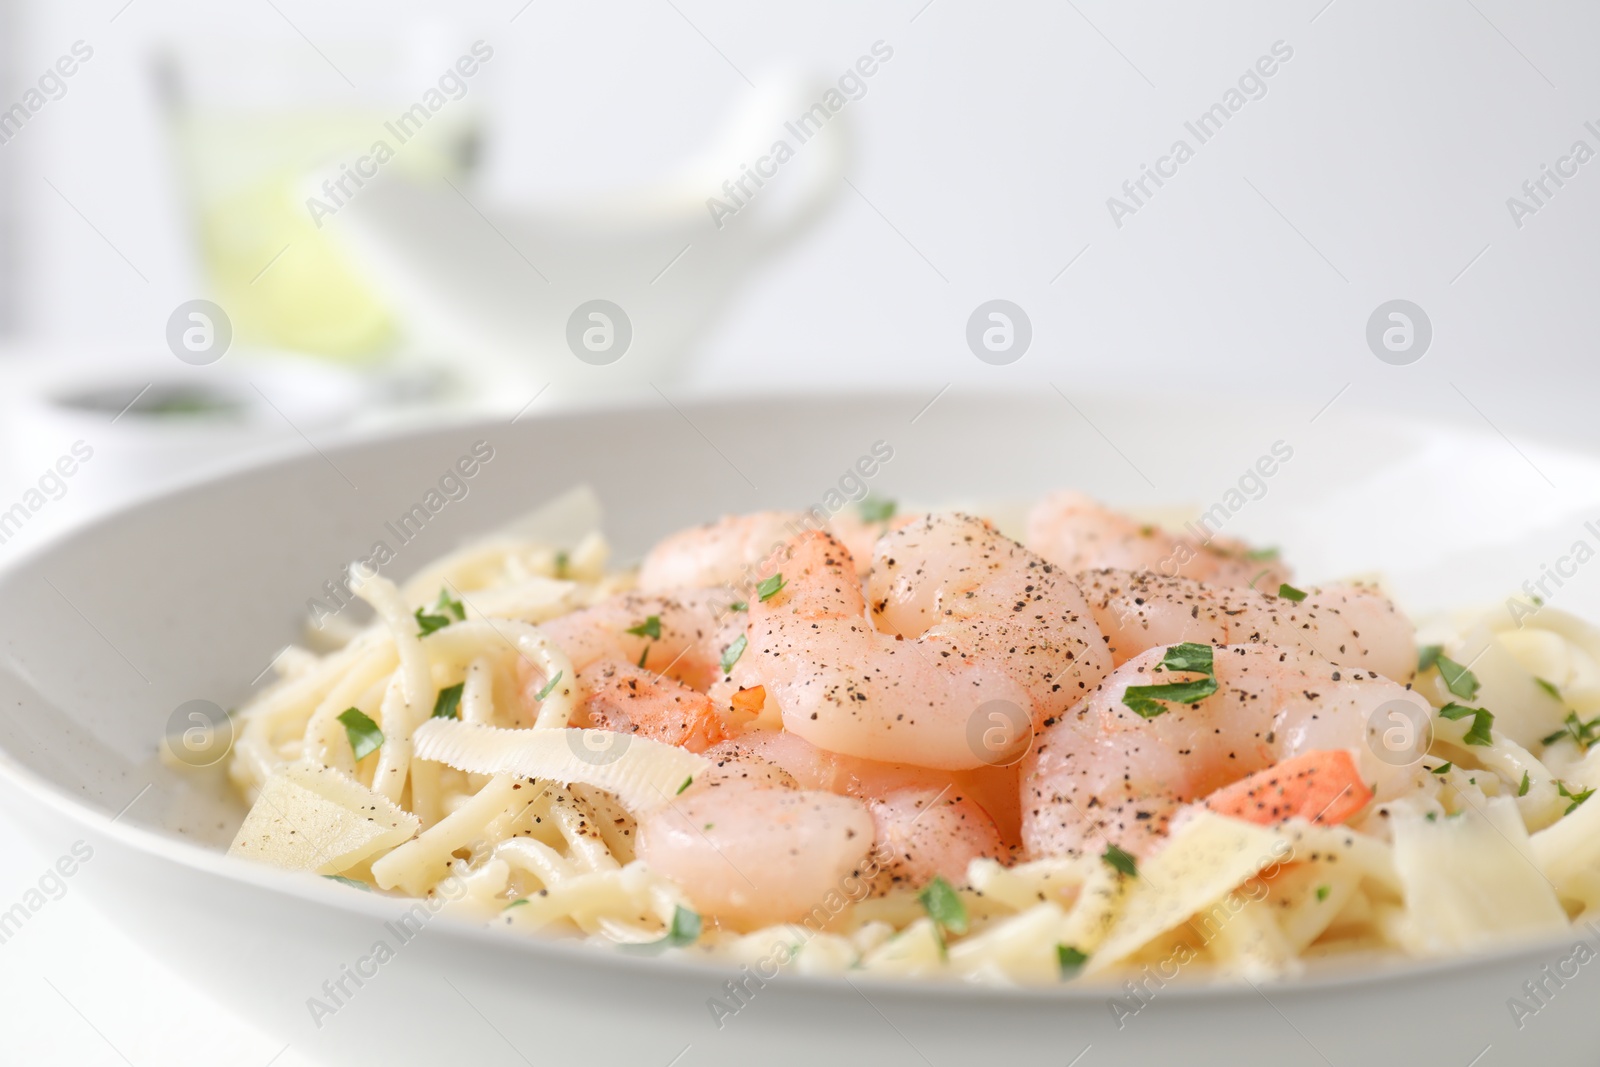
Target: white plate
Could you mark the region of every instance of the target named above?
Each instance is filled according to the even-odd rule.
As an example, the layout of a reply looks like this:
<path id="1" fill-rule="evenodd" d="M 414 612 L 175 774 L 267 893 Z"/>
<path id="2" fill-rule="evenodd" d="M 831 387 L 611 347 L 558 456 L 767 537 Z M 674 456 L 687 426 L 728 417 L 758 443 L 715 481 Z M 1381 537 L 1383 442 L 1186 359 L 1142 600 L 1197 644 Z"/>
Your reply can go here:
<path id="1" fill-rule="evenodd" d="M 895 455 L 870 481 L 876 493 L 921 501 L 1018 499 L 1069 484 L 1124 505 L 1213 504 L 1279 440 L 1294 451 L 1224 530 L 1284 545 L 1305 579 L 1382 568 L 1410 607 L 1432 610 L 1504 594 L 1554 561 L 1600 511 L 1600 462 L 1475 431 L 1407 424 L 1334 408 L 1324 414 L 1199 397 L 1174 387 L 1148 399 L 1065 401 L 1056 394 L 944 396 L 925 410 L 927 395 L 733 401 L 457 427 L 308 453 L 146 502 L 39 551 L 0 577 L 0 773 L 6 799 L 51 855 L 84 837 L 96 853 L 74 880 L 135 937 L 261 1026 L 330 1063 L 510 1063 L 725 1064 L 1067 1062 L 1092 1045 L 1082 1063 L 1354 1062 L 1467 1064 L 1489 1044 L 1518 1060 L 1586 1047 L 1595 977 L 1569 979 L 1519 1031 L 1506 1004 L 1577 936 L 1461 960 L 1324 973 L 1260 989 L 1146 981 L 1147 1006 L 1118 1025 L 1111 988 L 1007 990 L 786 976 L 743 994 L 746 1006 L 718 1026 L 707 1000 L 730 1001 L 728 971 L 510 937 L 436 917 L 404 945 L 386 925 L 405 906 L 370 893 L 229 860 L 221 852 L 242 813 L 213 779 L 177 775 L 156 763 L 156 744 L 175 708 L 193 698 L 236 704 L 296 630 L 307 601 L 378 538 L 397 548 L 396 576 L 581 481 L 594 485 L 608 509 L 608 531 L 624 559 L 674 528 L 728 511 L 819 503 L 880 439 Z M 495 457 L 402 548 L 387 525 L 412 508 L 478 440 L 490 442 Z M 318 1027 L 306 1003 L 382 939 L 398 951 Z M 1595 614 L 1599 567 L 1564 581 L 1553 603 Z"/>

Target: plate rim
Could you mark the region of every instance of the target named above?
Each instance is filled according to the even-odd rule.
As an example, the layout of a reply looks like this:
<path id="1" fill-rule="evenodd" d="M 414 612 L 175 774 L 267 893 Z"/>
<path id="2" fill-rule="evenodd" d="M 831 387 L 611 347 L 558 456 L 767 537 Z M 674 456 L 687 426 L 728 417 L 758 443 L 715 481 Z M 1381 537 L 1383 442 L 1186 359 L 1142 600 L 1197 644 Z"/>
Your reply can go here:
<path id="1" fill-rule="evenodd" d="M 132 852 L 274 894 L 353 915 L 388 916 L 387 908 L 420 899 L 377 893 L 356 897 L 345 887 L 235 857 L 169 832 L 111 820 L 91 802 L 18 762 L 7 747 L 0 745 L 0 777 L 20 794 L 80 827 L 115 841 Z M 325 435 L 326 442 L 307 455 L 301 442 L 286 441 L 170 482 L 151 495 L 124 503 L 30 543 L 0 566 L 0 591 L 47 557 L 93 537 L 131 515 L 162 506 L 177 498 L 200 496 L 223 482 L 299 466 L 316 466 L 322 453 L 339 454 L 487 428 L 506 430 L 505 420 L 476 413 L 380 428 L 345 427 Z M 1412 982 L 1445 972 L 1495 971 L 1569 947 L 1581 929 L 1576 924 L 1548 935 L 1513 939 L 1446 956 L 1400 958 L 1368 968 L 1342 959 L 1266 983 L 1271 991 L 1291 995 Z M 1124 972 L 1081 984 L 1007 986 L 975 983 L 956 976 L 825 975 L 783 972 L 783 983 L 818 995 L 847 994 L 860 986 L 893 998 L 957 998 L 964 1003 L 1088 1005 L 1117 995 Z M 741 974 L 732 961 L 691 956 L 640 958 L 577 941 L 536 936 L 507 936 L 487 924 L 441 912 L 442 929 L 475 947 L 616 971 L 630 976 L 729 977 Z M 681 401 L 689 410 L 713 412 L 758 400 L 795 408 L 827 403 L 925 403 L 925 390 L 875 388 L 857 393 L 819 388 L 775 396 L 757 392 L 714 393 Z M 1223 1003 L 1260 994 L 1256 983 L 1205 971 L 1190 979 L 1167 980 L 1162 998 Z M 527 425 L 557 423 L 656 408 L 647 394 L 620 398 L 588 399 L 528 418 Z M 961 391 L 967 401 L 1036 401 L 1038 393 L 1019 387 L 968 386 Z M 1406 430 L 1424 436 L 1437 427 L 1490 439 L 1496 435 L 1467 421 L 1425 418 L 1408 421 Z M 1349 405 L 1336 418 L 1356 426 L 1376 419 L 1393 429 L 1393 413 L 1362 405 Z M 1095 388 L 1077 394 L 1090 402 L 1127 403 L 1136 397 L 1128 392 Z M 1600 464 L 1600 458 L 1569 445 L 1541 440 L 1539 446 Z M 21 682 L 27 679 L 8 668 L 0 668 Z"/>

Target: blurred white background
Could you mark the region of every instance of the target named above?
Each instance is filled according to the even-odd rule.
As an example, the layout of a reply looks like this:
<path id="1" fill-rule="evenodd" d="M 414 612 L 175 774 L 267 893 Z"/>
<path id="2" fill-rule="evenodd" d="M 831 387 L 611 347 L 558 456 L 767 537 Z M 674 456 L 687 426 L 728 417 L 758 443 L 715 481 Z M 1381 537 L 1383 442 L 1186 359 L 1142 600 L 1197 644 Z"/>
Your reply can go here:
<path id="1" fill-rule="evenodd" d="M 299 102 L 339 109 L 378 91 L 358 75 L 376 47 L 405 52 L 420 34 L 449 58 L 480 37 L 497 50 L 468 102 L 485 112 L 481 189 L 522 202 L 649 184 L 680 169 L 771 72 L 796 67 L 834 77 L 882 39 L 895 53 L 848 111 L 856 149 L 844 195 L 816 228 L 750 278 L 694 348 L 687 379 L 709 387 L 1054 379 L 1082 387 L 1170 380 L 1289 395 L 1315 407 L 1351 381 L 1349 401 L 1464 410 L 1449 381 L 1503 425 L 1582 436 L 1585 311 L 1580 299 L 1600 202 L 1584 169 L 1518 229 L 1505 201 L 1588 133 L 1598 75 L 1586 58 L 1600 12 L 1579 3 L 1525 7 L 1493 2 L 1171 5 L 1134 11 L 1114 5 L 818 4 L 751 11 L 727 2 L 524 5 L 521 0 L 430 5 L 270 3 L 213 6 L 160 0 L 11 4 L 21 32 L 9 75 L 22 84 L 80 39 L 96 47 L 93 59 L 3 152 L 14 228 L 13 329 L 62 353 L 81 345 L 158 346 L 171 308 L 206 291 L 193 228 L 151 74 L 152 49 L 179 42 L 224 66 L 282 60 Z M 1294 56 L 1137 214 L 1115 227 L 1105 201 L 1155 159 L 1280 39 Z M 1366 318 L 1380 302 L 1413 299 L 1434 320 L 1435 344 L 1422 363 L 1400 373 L 1375 361 L 1363 341 Z M 962 338 L 967 314 L 992 296 L 1017 301 L 1034 321 L 1034 347 L 1018 364 L 994 370 L 973 359 Z M 389 81 L 422 86 L 438 62 L 396 61 Z M 719 235 L 707 216 L 703 241 L 672 269 L 687 271 Z"/>
<path id="2" fill-rule="evenodd" d="M 538 410 L 599 397 L 681 398 L 696 392 L 899 385 L 927 392 L 1052 382 L 1092 412 L 1095 391 L 1191 391 L 1211 405 L 1278 403 L 1313 413 L 1333 402 L 1492 426 L 1512 445 L 1539 437 L 1598 447 L 1590 311 L 1600 214 L 1600 162 L 1561 165 L 1579 140 L 1600 151 L 1600 8 L 1573 2 L 1518 6 L 1507 0 L 1120 5 L 1098 0 L 990 5 L 948 0 L 747 6 L 726 0 L 626 0 L 605 4 L 470 0 L 447 4 L 254 0 L 220 6 L 192 0 L 0 0 L 0 109 L 11 107 L 81 40 L 93 56 L 0 144 L 0 385 L 7 407 L 0 501 L 9 506 L 87 426 L 48 408 L 50 389 L 121 388 L 188 370 L 167 349 L 168 318 L 186 300 L 217 299 L 239 326 L 239 365 L 271 369 L 247 348 L 310 347 L 328 380 L 272 393 L 276 429 L 150 446 L 139 414 L 92 410 L 101 456 L 1 554 L 234 448 L 479 408 Z M 0 949 L 0 982 L 19 1062 L 260 1064 L 279 1052 L 133 951 L 70 898 Z M 408 218 L 406 203 L 373 189 L 315 231 L 295 200 L 288 159 L 350 160 L 478 39 L 494 50 L 463 95 L 430 120 L 431 143 L 395 169 L 454 215 L 416 237 L 417 260 L 361 242 L 387 205 Z M 879 42 L 893 51 L 828 127 L 847 147 L 841 176 L 805 145 L 737 224 L 719 230 L 704 202 L 783 129 L 767 100 L 836 80 Z M 465 344 L 407 284 L 432 272 L 547 316 L 519 358 Z M 636 359 L 590 369 L 565 349 L 559 326 L 576 300 L 619 292 L 639 322 Z M 969 315 L 991 298 L 1018 304 L 1033 326 L 1027 353 L 1005 366 L 980 361 L 966 342 Z M 1369 316 L 1392 299 L 1413 301 L 1432 323 L 1427 353 L 1405 366 L 1380 361 L 1366 340 Z M 1276 48 L 1280 59 L 1205 144 L 1187 129 Z M 1136 204 L 1124 190 L 1181 138 L 1195 153 Z M 0 865 L 0 900 L 14 899 L 45 864 Z M 788 212 L 795 232 L 760 246 L 750 235 Z M 1568 169 L 1563 185 L 1525 192 L 1547 167 Z M 832 190 L 813 217 L 795 206 L 811 189 Z M 456 237 L 497 251 L 459 263 Z M 246 180 L 267 175 L 282 186 L 272 201 Z M 740 112 L 755 116 L 735 135 L 719 133 Z M 360 403 L 341 409 L 339 388 L 362 389 Z M 1118 221 L 1107 198 L 1137 207 Z M 1508 197 L 1538 208 L 1515 218 Z"/>

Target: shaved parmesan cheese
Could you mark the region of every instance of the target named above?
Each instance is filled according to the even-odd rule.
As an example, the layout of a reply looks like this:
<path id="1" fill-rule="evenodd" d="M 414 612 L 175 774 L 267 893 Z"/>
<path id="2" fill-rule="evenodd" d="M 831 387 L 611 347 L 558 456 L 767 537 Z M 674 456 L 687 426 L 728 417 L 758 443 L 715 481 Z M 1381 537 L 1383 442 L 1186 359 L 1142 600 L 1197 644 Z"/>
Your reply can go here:
<path id="1" fill-rule="evenodd" d="M 1600 628 L 1571 614 L 1546 606 L 1531 611 L 1495 607 L 1464 628 L 1460 637 L 1451 643 L 1463 663 L 1470 661 L 1481 687 L 1474 705 L 1492 708 L 1496 715 L 1496 729 L 1508 733 L 1518 744 L 1530 749 L 1538 739 L 1557 729 L 1569 709 L 1586 716 L 1600 709 Z M 1545 691 L 1536 679 L 1556 687 L 1559 698 Z"/>
<path id="2" fill-rule="evenodd" d="M 1296 968 L 1296 951 L 1289 943 L 1278 923 L 1272 905 L 1234 893 L 1228 893 L 1213 911 L 1220 909 L 1227 914 L 1227 920 L 1216 927 L 1207 944 L 1208 951 L 1223 973 L 1240 975 L 1254 981 L 1279 977 Z"/>
<path id="3" fill-rule="evenodd" d="M 567 729 L 505 729 L 444 719 L 431 719 L 414 731 L 413 740 L 418 758 L 440 762 L 470 773 L 514 776 L 588 785 L 613 794 L 630 813 L 648 811 L 669 802 L 687 780 L 710 770 L 711 762 L 689 751 L 635 735 L 599 730 Z"/>
<path id="4" fill-rule="evenodd" d="M 913 923 L 897 935 L 863 957 L 861 966 L 867 970 L 904 975 L 928 974 L 943 966 L 945 946 L 932 919 L 922 918 Z"/>
<path id="5" fill-rule="evenodd" d="M 365 859 L 409 840 L 418 831 L 419 819 L 339 771 L 307 761 L 280 767 L 268 778 L 230 847 L 229 854 L 264 862 L 288 869 L 334 874 L 347 870 Z"/>
<path id="6" fill-rule="evenodd" d="M 1394 857 L 1406 906 L 1406 918 L 1398 933 L 1408 950 L 1422 955 L 1455 951 L 1491 944 L 1512 935 L 1566 929 L 1568 920 L 1549 881 L 1536 863 L 1530 842 L 1513 800 L 1498 797 L 1464 813 L 1431 821 L 1414 811 L 1397 805 L 1393 815 Z"/>
<path id="7" fill-rule="evenodd" d="M 1280 862 L 1293 851 L 1287 839 L 1273 830 L 1199 809 L 1172 837 L 1164 849 L 1141 864 L 1139 876 L 1129 887 L 1126 904 L 1108 936 L 1087 964 L 1086 973 L 1102 972 L 1221 899 L 1264 868 Z"/>
<path id="8" fill-rule="evenodd" d="M 1559 729 L 1566 711 L 1561 702 L 1550 695 L 1535 681 L 1537 676 L 1529 671 L 1507 644 L 1508 639 L 1515 641 L 1520 635 L 1506 634 L 1481 637 L 1479 644 L 1460 651 L 1480 684 L 1470 706 L 1490 708 L 1495 714 L 1493 733 L 1509 738 L 1524 748 L 1530 748 L 1553 730 Z M 1442 679 L 1432 678 L 1439 704 L 1458 699 L 1446 689 Z M 1565 670 L 1546 681 L 1559 685 L 1566 681 Z M 1564 646 L 1566 639 L 1544 632 Z M 1517 651 L 1531 651 L 1533 646 L 1525 644 Z"/>
<path id="9" fill-rule="evenodd" d="M 1272 882 L 1270 895 L 1250 906 L 1271 911 L 1292 954 L 1303 953 L 1316 939 L 1325 933 L 1359 889 L 1362 872 L 1355 863 L 1319 861 L 1299 862 L 1287 868 Z"/>
<path id="10" fill-rule="evenodd" d="M 1095 952 L 1112 929 L 1121 910 L 1131 882 L 1104 863 L 1095 858 L 1076 901 L 1068 912 L 1062 926 L 1060 941 L 1087 953 Z"/>
<path id="11" fill-rule="evenodd" d="M 1073 901 L 1094 868 L 1105 868 L 1100 861 L 1084 857 L 1072 858 L 1062 857 L 1037 860 L 1007 868 L 992 859 L 980 858 L 969 862 L 967 883 L 987 900 L 996 901 L 1016 911 L 1024 911 L 1046 900 L 1065 906 Z"/>
<path id="12" fill-rule="evenodd" d="M 1018 981 L 1044 982 L 1058 977 L 1060 968 L 1057 951 L 1065 914 L 1055 903 L 1044 903 L 988 926 L 980 932 L 949 947 L 949 962 L 952 969 L 988 984 L 1014 984 Z"/>

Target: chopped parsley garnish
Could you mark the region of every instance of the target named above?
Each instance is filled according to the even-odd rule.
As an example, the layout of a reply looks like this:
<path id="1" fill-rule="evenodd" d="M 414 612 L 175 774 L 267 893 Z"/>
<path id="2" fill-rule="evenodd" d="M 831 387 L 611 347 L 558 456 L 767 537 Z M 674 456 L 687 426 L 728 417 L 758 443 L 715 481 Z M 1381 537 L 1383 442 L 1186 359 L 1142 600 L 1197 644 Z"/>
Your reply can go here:
<path id="1" fill-rule="evenodd" d="M 746 634 L 741 634 L 723 651 L 720 661 L 720 666 L 723 673 L 728 674 L 741 657 L 747 646 L 748 642 Z"/>
<path id="2" fill-rule="evenodd" d="M 645 621 L 633 627 L 628 628 L 625 632 L 631 635 L 645 637 L 655 640 L 661 639 L 661 621 L 659 615 L 648 615 Z"/>
<path id="3" fill-rule="evenodd" d="M 661 638 L 661 621 L 659 616 L 653 614 L 646 617 L 644 622 L 624 630 L 628 634 L 647 638 L 652 642 Z M 640 655 L 637 665 L 640 669 L 644 669 L 652 644 L 647 643 Z"/>
<path id="4" fill-rule="evenodd" d="M 344 726 L 356 761 L 377 750 L 384 743 L 384 735 L 376 723 L 357 708 L 350 707 L 336 717 Z"/>
<path id="5" fill-rule="evenodd" d="M 322 876 L 327 879 L 351 887 L 370 892 L 371 888 L 367 883 L 341 875 L 332 874 Z"/>
<path id="6" fill-rule="evenodd" d="M 699 938 L 702 928 L 702 921 L 699 914 L 680 905 L 675 907 L 674 916 L 667 935 L 663 940 L 670 946 L 679 947 L 691 944 Z"/>
<path id="7" fill-rule="evenodd" d="M 1169 648 L 1154 671 L 1203 673 L 1205 678 L 1184 682 L 1126 687 L 1122 702 L 1137 714 L 1146 719 L 1154 718 L 1170 710 L 1161 701 L 1193 704 L 1217 692 L 1218 684 L 1214 676 L 1213 650 L 1210 645 L 1191 643 L 1180 643 Z"/>
<path id="8" fill-rule="evenodd" d="M 1193 704 L 1217 692 L 1218 684 L 1213 676 L 1195 681 L 1148 686 L 1130 686 L 1125 690 L 1123 703 L 1140 716 L 1147 719 L 1158 717 L 1170 709 L 1161 701 L 1170 701 L 1187 704 Z"/>
<path id="9" fill-rule="evenodd" d="M 1494 720 L 1493 714 L 1483 709 L 1478 709 L 1474 716 L 1474 724 L 1464 737 L 1465 743 L 1469 745 L 1488 746 L 1493 744 L 1490 729 Z"/>
<path id="10" fill-rule="evenodd" d="M 1322 902 L 1328 898 L 1332 888 L 1328 885 L 1319 885 L 1315 890 L 1317 901 Z"/>
<path id="11" fill-rule="evenodd" d="M 447 616 L 427 613 L 425 609 L 419 607 L 414 614 L 419 630 L 419 636 L 425 637 L 450 625 L 452 620 Z"/>
<path id="12" fill-rule="evenodd" d="M 529 904 L 530 902 L 527 897 L 523 897 L 511 902 L 505 906 L 502 910 L 505 911 L 521 906 Z"/>
<path id="13" fill-rule="evenodd" d="M 440 612 L 452 616 L 457 621 L 465 621 L 466 616 L 463 603 L 458 599 L 450 597 L 448 587 L 442 587 L 435 604 L 435 609 Z"/>
<path id="14" fill-rule="evenodd" d="M 1287 599 L 1293 602 L 1298 603 L 1306 599 L 1307 593 L 1286 583 L 1280 584 L 1277 596 L 1281 598 Z"/>
<path id="15" fill-rule="evenodd" d="M 1569 712 L 1563 722 L 1562 728 L 1542 738 L 1542 744 L 1547 746 L 1565 738 L 1571 738 L 1581 751 L 1586 752 L 1591 744 L 1600 738 L 1600 716 L 1586 723 L 1581 720 L 1575 712 Z"/>
<path id="16" fill-rule="evenodd" d="M 1267 548 L 1249 549 L 1244 552 L 1243 559 L 1257 561 L 1273 561 L 1278 559 L 1281 551 L 1276 547 L 1265 547 Z"/>
<path id="17" fill-rule="evenodd" d="M 942 876 L 937 876 L 919 893 L 917 899 L 940 930 L 959 935 L 965 934 L 969 927 L 968 915 L 964 904 L 950 883 Z"/>
<path id="18" fill-rule="evenodd" d="M 1435 664 L 1450 693 L 1465 700 L 1473 700 L 1477 693 L 1480 683 L 1474 674 L 1466 667 L 1441 654 L 1436 657 Z"/>
<path id="19" fill-rule="evenodd" d="M 665 936 L 655 941 L 639 944 L 624 945 L 624 948 L 635 951 L 652 952 L 675 947 L 683 947 L 694 943 L 699 938 L 702 931 L 702 919 L 699 914 L 681 905 L 676 905 L 671 923 Z"/>
<path id="20" fill-rule="evenodd" d="M 1449 772 L 1452 768 L 1452 763 L 1447 762 L 1439 766 L 1430 769 L 1431 773 L 1438 775 L 1443 775 Z"/>
<path id="21" fill-rule="evenodd" d="M 1537 685 L 1550 696 L 1558 701 L 1562 699 L 1558 688 L 1552 683 L 1540 677 L 1535 677 L 1534 680 Z"/>
<path id="22" fill-rule="evenodd" d="M 676 791 L 675 795 L 680 795 L 689 788 L 693 781 L 693 776 L 689 775 L 683 782 Z"/>
<path id="23" fill-rule="evenodd" d="M 1437 813 L 1431 811 L 1426 813 L 1425 817 L 1426 821 L 1433 822 L 1437 822 Z"/>
<path id="24" fill-rule="evenodd" d="M 419 627 L 419 636 L 426 636 L 449 625 L 454 621 L 465 621 L 465 610 L 461 601 L 450 597 L 448 588 L 442 588 L 431 612 L 424 608 L 418 608 L 414 614 Z"/>
<path id="25" fill-rule="evenodd" d="M 743 612 L 748 610 L 748 606 L 747 601 L 737 601 L 729 605 L 729 610 L 733 612 Z"/>
<path id="26" fill-rule="evenodd" d="M 562 678 L 564 671 L 559 671 L 536 693 L 536 700 L 541 701 L 547 698 Z"/>
<path id="27" fill-rule="evenodd" d="M 1166 652 L 1157 669 L 1162 670 L 1211 674 L 1214 666 L 1214 650 L 1212 645 L 1186 642 L 1171 646 Z"/>
<path id="28" fill-rule="evenodd" d="M 1485 709 L 1476 709 L 1452 702 L 1441 708 L 1439 713 L 1443 718 L 1454 721 L 1463 719 L 1469 716 L 1473 716 L 1473 725 L 1464 736 L 1464 742 L 1469 745 L 1489 746 L 1493 743 L 1490 730 L 1494 720 L 1494 715 Z"/>
<path id="29" fill-rule="evenodd" d="M 1572 803 L 1564 810 L 1563 815 L 1569 814 L 1593 795 L 1596 790 L 1591 788 L 1575 793 L 1571 792 L 1564 782 L 1557 780 L 1558 793 L 1562 796 L 1571 799 Z"/>
<path id="30" fill-rule="evenodd" d="M 888 521 L 896 513 L 896 501 L 884 499 L 869 493 L 857 506 L 859 516 L 864 523 L 880 523 Z"/>
<path id="31" fill-rule="evenodd" d="M 459 706 L 464 689 L 464 682 L 439 690 L 432 713 L 432 718 L 459 718 Z"/>
<path id="32" fill-rule="evenodd" d="M 1441 645 L 1426 645 L 1419 649 L 1417 669 L 1419 673 L 1427 670 L 1434 666 L 1442 653 L 1443 649 Z"/>
<path id="33" fill-rule="evenodd" d="M 556 577 L 565 579 L 567 577 L 570 560 L 569 553 L 563 550 L 556 553 L 554 561 Z"/>
<path id="34" fill-rule="evenodd" d="M 1061 978 L 1065 979 L 1073 977 L 1089 959 L 1088 954 L 1073 946 L 1058 943 L 1056 947 L 1059 973 Z"/>
<path id="35" fill-rule="evenodd" d="M 1137 864 L 1135 858 L 1130 854 L 1114 845 L 1109 845 L 1101 858 L 1108 866 L 1129 877 L 1137 877 Z"/>
<path id="36" fill-rule="evenodd" d="M 1530 773 L 1525 770 L 1517 794 L 1518 797 L 1525 796 L 1528 792 L 1531 784 Z"/>
<path id="37" fill-rule="evenodd" d="M 756 590 L 760 601 L 765 602 L 787 585 L 780 571 L 759 583 Z"/>

